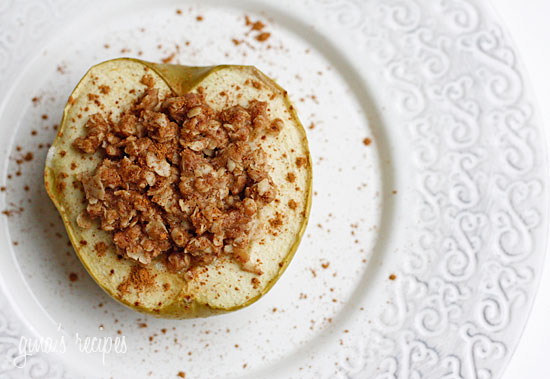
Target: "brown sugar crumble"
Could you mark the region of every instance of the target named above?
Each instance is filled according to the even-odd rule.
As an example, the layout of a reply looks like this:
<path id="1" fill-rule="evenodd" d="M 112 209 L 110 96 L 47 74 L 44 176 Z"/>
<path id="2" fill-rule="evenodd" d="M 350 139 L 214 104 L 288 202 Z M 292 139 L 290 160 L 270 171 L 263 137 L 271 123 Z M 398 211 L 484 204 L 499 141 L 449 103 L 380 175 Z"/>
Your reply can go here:
<path id="1" fill-rule="evenodd" d="M 372 142 L 373 141 L 369 138 L 365 138 L 363 139 L 363 143 L 365 146 L 369 146 Z"/>
<path id="2" fill-rule="evenodd" d="M 185 372 L 179 371 L 181 372 L 178 372 L 177 376 L 181 378 L 185 378 L 186 376 Z"/>
<path id="3" fill-rule="evenodd" d="M 389 280 L 395 281 L 394 280 L 396 279 L 396 275 L 394 274 L 390 274 L 389 276 Z"/>
<path id="4" fill-rule="evenodd" d="M 285 124 L 279 119 L 270 120 L 267 114 L 267 102 L 251 101 L 247 107 L 235 106 L 216 112 L 209 107 L 203 95 L 190 93 L 180 97 L 171 96 L 161 99 L 151 76 L 145 75 L 141 82 L 148 87 L 142 97 L 129 109 L 122 113 L 119 121 L 115 123 L 98 113 L 91 115 L 86 124 L 86 135 L 75 139 L 72 146 L 85 154 L 102 153 L 104 159 L 94 171 L 80 176 L 87 203 L 86 211 L 76 221 L 81 228 L 88 227 L 87 218 L 99 221 L 101 229 L 112 233 L 114 245 L 119 255 L 147 265 L 157 258 L 172 271 L 187 271 L 196 266 L 210 263 L 222 256 L 230 256 L 240 263 L 243 270 L 261 274 L 256 262 L 251 261 L 247 251 L 251 236 L 257 228 L 258 209 L 276 199 L 277 189 L 270 175 L 266 152 L 254 144 L 254 140 L 268 134 L 277 134 Z M 148 270 L 132 272 L 129 282 L 120 286 L 120 292 L 134 285 L 131 278 Z M 283 224 L 275 218 L 275 227 Z M 96 248 L 99 254 L 106 247 Z"/>
<path id="5" fill-rule="evenodd" d="M 69 280 L 72 282 L 76 282 L 78 279 L 78 275 L 76 273 L 72 272 L 69 275 Z"/>

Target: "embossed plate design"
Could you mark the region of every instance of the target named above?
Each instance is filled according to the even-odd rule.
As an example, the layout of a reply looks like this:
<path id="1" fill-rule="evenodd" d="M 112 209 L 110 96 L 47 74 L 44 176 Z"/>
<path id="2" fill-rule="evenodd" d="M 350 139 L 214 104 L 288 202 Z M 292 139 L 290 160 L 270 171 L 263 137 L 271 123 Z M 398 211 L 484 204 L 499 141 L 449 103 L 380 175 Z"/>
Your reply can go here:
<path id="1" fill-rule="evenodd" d="M 213 378 L 363 378 L 392 379 L 417 378 L 498 378 L 503 372 L 524 327 L 540 277 L 547 241 L 548 217 L 547 158 L 543 131 L 525 75 L 509 38 L 483 0 L 425 0 L 187 1 L 129 1 L 5 0 L 0 3 L 0 184 L 0 207 L 4 213 L 0 221 L 0 378 L 160 377 Z M 307 233 L 290 267 L 271 292 L 253 306 L 234 313 L 206 319 L 177 321 L 159 320 L 134 313 L 109 299 L 85 272 L 69 246 L 62 224 L 42 187 L 42 172 L 48 144 L 53 140 L 67 96 L 88 67 L 100 61 L 120 56 L 195 65 L 230 63 L 256 65 L 288 90 L 308 133 L 314 165 L 314 203 Z M 21 359 L 22 335 L 31 340 L 46 336 L 66 343 L 63 352 L 35 352 Z M 83 351 L 80 342 L 89 338 L 101 340 L 124 338 L 128 351 L 103 354 Z M 247 23 L 245 16 L 264 23 L 265 42 Z"/>

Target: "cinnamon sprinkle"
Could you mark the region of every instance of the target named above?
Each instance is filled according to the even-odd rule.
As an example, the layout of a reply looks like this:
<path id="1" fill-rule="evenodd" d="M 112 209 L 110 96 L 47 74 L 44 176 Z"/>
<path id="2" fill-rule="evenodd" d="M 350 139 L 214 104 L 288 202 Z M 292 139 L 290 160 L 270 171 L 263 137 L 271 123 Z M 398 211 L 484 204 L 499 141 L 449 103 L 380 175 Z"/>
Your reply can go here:
<path id="1" fill-rule="evenodd" d="M 154 287 L 156 284 L 155 277 L 156 279 L 156 274 L 152 275 L 150 271 L 146 268 L 139 265 L 133 265 L 127 277 L 118 285 L 117 289 L 120 293 L 122 295 L 129 293 L 130 289 L 134 289 L 138 294 L 146 289 Z"/>
<path id="2" fill-rule="evenodd" d="M 256 40 L 260 42 L 264 42 L 271 37 L 271 33 L 267 32 L 263 32 L 261 33 L 255 37 Z"/>
<path id="3" fill-rule="evenodd" d="M 176 55 L 176 54 L 177 53 L 173 52 L 168 56 L 166 57 L 161 60 L 163 64 L 164 63 L 168 63 L 172 61 Z"/>

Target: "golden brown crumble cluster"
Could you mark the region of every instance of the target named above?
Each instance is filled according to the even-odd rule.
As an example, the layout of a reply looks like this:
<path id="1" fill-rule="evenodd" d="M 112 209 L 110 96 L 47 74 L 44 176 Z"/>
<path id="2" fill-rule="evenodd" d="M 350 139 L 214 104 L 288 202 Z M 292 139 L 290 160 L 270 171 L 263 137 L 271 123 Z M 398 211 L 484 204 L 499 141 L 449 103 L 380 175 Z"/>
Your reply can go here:
<path id="1" fill-rule="evenodd" d="M 215 112 L 208 106 L 202 93 L 160 99 L 150 76 L 145 76 L 142 81 L 148 87 L 141 99 L 130 109 L 122 114 L 118 123 L 108 120 L 98 113 L 91 115 L 86 124 L 87 136 L 76 138 L 72 145 L 84 153 L 91 154 L 101 150 L 104 159 L 94 172 L 80 176 L 87 202 L 86 212 L 76 219 L 80 227 L 89 228 L 95 219 L 99 220 L 101 229 L 112 233 L 114 243 L 120 254 L 147 265 L 163 253 L 168 268 L 177 271 L 186 270 L 196 265 L 209 263 L 221 255 L 230 255 L 240 262 L 243 269 L 260 274 L 259 270 L 247 253 L 247 247 L 258 226 L 256 214 L 259 208 L 275 199 L 276 188 L 269 174 L 265 151 L 254 142 L 266 134 L 277 134 L 284 125 L 281 119 L 269 120 L 266 102 L 252 101 L 247 108 L 236 106 Z"/>

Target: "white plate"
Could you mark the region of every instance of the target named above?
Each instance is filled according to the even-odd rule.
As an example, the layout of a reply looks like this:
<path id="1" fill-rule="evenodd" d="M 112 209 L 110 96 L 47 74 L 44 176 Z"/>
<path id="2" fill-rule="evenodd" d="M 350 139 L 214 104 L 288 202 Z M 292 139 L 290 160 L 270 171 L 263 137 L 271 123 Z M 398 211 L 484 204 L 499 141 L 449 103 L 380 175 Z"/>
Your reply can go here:
<path id="1" fill-rule="evenodd" d="M 397 1 L 231 1 L 156 1 L 80 2 L 4 1 L 0 6 L 0 149 L 2 191 L 0 208 L 11 214 L 1 220 L 0 276 L 4 295 L 0 297 L 0 372 L 9 378 L 147 377 L 174 378 L 181 372 L 188 378 L 495 378 L 501 375 L 523 330 L 539 278 L 547 242 L 548 210 L 546 149 L 531 94 L 508 37 L 484 5 L 464 0 Z M 61 222 L 43 189 L 42 171 L 48 143 L 52 141 L 68 94 L 90 65 L 117 56 L 134 56 L 155 62 L 171 56 L 172 62 L 193 65 L 228 63 L 256 65 L 288 90 L 307 129 L 314 165 L 314 201 L 307 233 L 289 269 L 269 294 L 245 310 L 206 319 L 176 321 L 158 320 L 126 309 L 106 296 L 85 272 L 70 247 Z M 33 341 L 41 336 L 65 341 L 65 352 L 31 354 L 22 368 L 13 367 L 22 341 Z M 75 342 L 76 333 L 81 338 L 125 338 L 127 353 L 85 353 Z M 257 42 L 244 19 L 262 20 L 271 36 L 266 42 Z M 28 152 L 34 153 L 31 161 L 23 159 Z M 232 38 L 246 41 L 235 45 Z"/>

